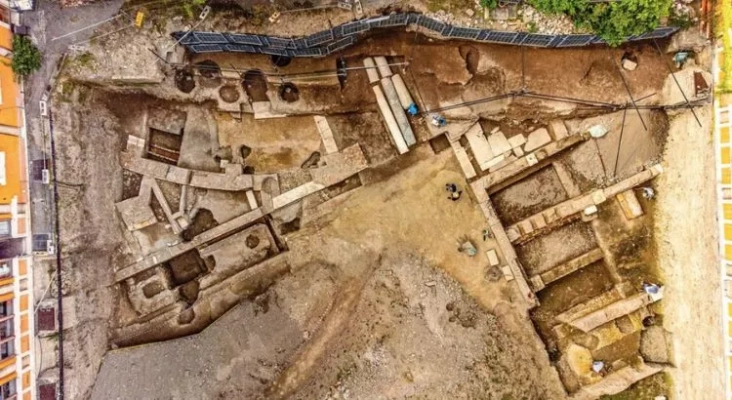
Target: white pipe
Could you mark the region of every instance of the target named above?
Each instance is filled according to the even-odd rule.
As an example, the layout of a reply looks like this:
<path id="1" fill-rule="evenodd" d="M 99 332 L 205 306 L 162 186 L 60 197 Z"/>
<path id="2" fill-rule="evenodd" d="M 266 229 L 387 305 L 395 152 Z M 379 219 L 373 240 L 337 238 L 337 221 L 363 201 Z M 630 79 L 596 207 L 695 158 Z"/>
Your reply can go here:
<path id="1" fill-rule="evenodd" d="M 363 64 L 368 76 L 369 82 L 371 84 L 379 82 L 379 76 L 373 58 L 368 57 L 363 60 Z"/>
<path id="2" fill-rule="evenodd" d="M 392 76 L 392 81 L 396 90 L 399 100 L 401 104 L 402 108 L 407 109 L 411 107 L 414 103 L 414 102 L 401 76 L 397 73 Z"/>
<path id="3" fill-rule="evenodd" d="M 409 123 L 409 121 L 404 110 L 401 106 L 396 90 L 392 81 L 390 78 L 382 78 L 381 83 L 386 97 L 403 136 L 406 143 L 409 146 L 416 144 L 416 139 Z"/>
<path id="4" fill-rule="evenodd" d="M 386 59 L 384 56 L 375 56 L 374 60 L 378 68 L 380 74 L 382 78 L 387 78 L 391 76 L 392 76 L 392 72 Z"/>
<path id="5" fill-rule="evenodd" d="M 408 147 L 404 139 L 384 94 L 379 86 L 375 84 L 372 88 L 376 97 L 379 108 L 399 154 L 403 154 L 408 151 Z"/>

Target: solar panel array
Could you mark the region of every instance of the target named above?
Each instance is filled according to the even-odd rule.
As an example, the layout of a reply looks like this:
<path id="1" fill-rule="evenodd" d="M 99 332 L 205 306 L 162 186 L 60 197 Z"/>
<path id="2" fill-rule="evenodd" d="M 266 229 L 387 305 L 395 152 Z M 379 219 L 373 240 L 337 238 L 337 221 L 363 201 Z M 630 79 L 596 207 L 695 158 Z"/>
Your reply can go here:
<path id="1" fill-rule="evenodd" d="M 415 25 L 445 38 L 453 38 L 503 44 L 551 48 L 583 46 L 606 43 L 603 39 L 595 35 L 588 34 L 566 35 L 552 35 L 470 28 L 450 25 L 417 13 L 404 13 L 374 17 L 350 22 L 305 37 L 295 38 L 232 33 L 202 32 L 175 32 L 171 36 L 190 51 L 195 53 L 216 52 L 240 52 L 287 56 L 292 57 L 322 57 L 342 50 L 356 43 L 358 37 L 374 28 L 386 28 L 410 25 Z M 667 37 L 677 31 L 677 27 L 662 27 L 645 34 L 627 38 L 627 41 L 643 40 Z"/>

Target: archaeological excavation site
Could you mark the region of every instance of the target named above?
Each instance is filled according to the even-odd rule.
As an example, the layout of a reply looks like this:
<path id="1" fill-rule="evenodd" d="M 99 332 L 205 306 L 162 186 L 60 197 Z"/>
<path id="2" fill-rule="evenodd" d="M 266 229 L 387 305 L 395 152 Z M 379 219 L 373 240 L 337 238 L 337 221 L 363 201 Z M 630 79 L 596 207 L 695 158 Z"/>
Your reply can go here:
<path id="1" fill-rule="evenodd" d="M 452 37 L 434 35 L 435 26 L 386 13 L 370 31 L 333 19 L 330 37 L 306 36 L 328 25 L 292 27 L 292 40 L 238 31 L 223 23 L 196 31 L 114 33 L 64 58 L 52 97 L 62 241 L 70 308 L 66 338 L 72 398 L 333 399 L 653 399 L 694 384 L 683 372 L 700 353 L 683 353 L 679 341 L 700 341 L 687 318 L 705 308 L 681 289 L 680 268 L 695 268 L 694 258 L 714 257 L 713 249 L 699 254 L 686 232 L 704 230 L 714 207 L 697 199 L 715 190 L 701 179 L 711 164 L 708 100 L 712 78 L 706 67 L 707 49 L 691 54 L 683 66 L 673 64 L 677 40 L 665 31 L 611 48 L 580 34 L 541 43 L 451 28 Z M 55 339 L 42 336 L 41 347 L 51 355 Z"/>

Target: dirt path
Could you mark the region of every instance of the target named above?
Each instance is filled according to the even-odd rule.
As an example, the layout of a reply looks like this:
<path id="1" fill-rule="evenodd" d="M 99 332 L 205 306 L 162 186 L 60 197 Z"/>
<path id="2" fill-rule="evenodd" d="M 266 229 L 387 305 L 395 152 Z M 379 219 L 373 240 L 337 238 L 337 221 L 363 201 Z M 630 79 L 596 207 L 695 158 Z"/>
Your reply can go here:
<path id="1" fill-rule="evenodd" d="M 351 279 L 345 282 L 333 302 L 330 312 L 314 338 L 308 342 L 290 365 L 267 390 L 269 397 L 275 399 L 285 399 L 303 383 L 311 375 L 316 364 L 328 348 L 330 343 L 341 331 L 352 315 L 353 309 L 358 302 L 365 284 L 369 281 L 369 276 L 375 266 L 380 261 L 373 257 L 363 257 L 353 260 L 354 264 L 360 264 L 361 273 L 359 277 Z"/>
<path id="2" fill-rule="evenodd" d="M 670 368 L 676 399 L 720 399 L 724 397 L 724 376 L 721 289 L 718 283 L 719 271 L 715 209 L 714 157 L 710 125 L 710 113 L 708 109 L 696 109 L 705 127 L 700 129 L 690 112 L 671 118 L 669 137 L 663 159 L 664 172 L 656 181 L 658 192 L 655 225 L 659 262 L 667 286 L 663 302 L 664 316 L 664 328 L 672 333 L 672 342 L 676 368 Z"/>

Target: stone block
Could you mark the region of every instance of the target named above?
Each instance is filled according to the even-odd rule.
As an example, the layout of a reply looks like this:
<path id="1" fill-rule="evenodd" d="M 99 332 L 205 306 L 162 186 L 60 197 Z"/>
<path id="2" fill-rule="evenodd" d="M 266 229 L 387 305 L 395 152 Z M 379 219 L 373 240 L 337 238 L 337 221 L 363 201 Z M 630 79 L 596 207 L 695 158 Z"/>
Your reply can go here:
<path id="1" fill-rule="evenodd" d="M 652 326 L 642 332 L 640 344 L 640 352 L 645 361 L 664 364 L 670 362 L 667 340 L 667 332 L 660 326 Z"/>
<path id="2" fill-rule="evenodd" d="M 486 252 L 489 264 L 491 267 L 499 265 L 500 261 L 499 260 L 498 255 L 495 249 L 491 249 Z"/>
<path id="3" fill-rule="evenodd" d="M 541 214 L 538 215 L 531 218 L 532 225 L 533 225 L 536 230 L 541 229 L 547 226 L 547 224 L 544 218 Z"/>
<path id="4" fill-rule="evenodd" d="M 592 202 L 596 205 L 598 205 L 604 203 L 607 199 L 605 194 L 603 190 L 596 190 L 596 191 L 592 193 L 591 198 L 592 196 Z"/>
<path id="5" fill-rule="evenodd" d="M 512 146 L 506 138 L 504 132 L 499 131 L 494 134 L 488 135 L 488 143 L 490 147 L 493 154 L 499 154 L 504 153 L 511 150 Z"/>
<path id="6" fill-rule="evenodd" d="M 554 138 L 554 140 L 560 140 L 568 136 L 568 131 L 565 124 L 564 124 L 563 120 L 554 120 L 549 123 L 549 128 L 550 132 Z"/>
<path id="7" fill-rule="evenodd" d="M 172 182 L 183 185 L 187 185 L 189 181 L 190 177 L 190 173 L 191 171 L 187 169 L 174 166 L 170 166 L 166 176 L 166 180 Z"/>
<path id="8" fill-rule="evenodd" d="M 547 223 L 551 223 L 557 219 L 558 219 L 557 210 L 554 208 L 550 208 L 542 212 L 544 219 Z"/>
<path id="9" fill-rule="evenodd" d="M 512 137 L 508 139 L 508 141 L 512 149 L 522 146 L 526 143 L 526 138 L 522 135 L 524 134 L 520 134 L 518 135 L 512 136 Z"/>
<path id="10" fill-rule="evenodd" d="M 258 206 L 256 198 L 253 191 L 251 190 L 247 190 L 246 193 L 247 200 L 251 210 L 258 208 Z"/>
<path id="11" fill-rule="evenodd" d="M 505 158 L 502 154 L 495 157 L 488 161 L 483 165 L 481 165 L 481 169 L 485 170 L 496 166 L 500 163 L 504 161 Z"/>
<path id="12" fill-rule="evenodd" d="M 501 272 L 502 270 L 505 279 L 509 282 L 515 279 L 515 278 L 511 269 L 508 265 L 504 265 L 506 266 L 501 267 Z"/>
<path id="13" fill-rule="evenodd" d="M 534 292 L 538 292 L 545 287 L 544 281 L 543 283 L 541 276 L 537 275 L 533 276 L 529 279 L 529 282 Z"/>
<path id="14" fill-rule="evenodd" d="M 636 69 L 638 64 L 635 62 L 627 58 L 624 58 L 622 61 L 622 65 L 623 69 L 630 71 L 632 71 Z"/>
<path id="15" fill-rule="evenodd" d="M 524 151 L 529 152 L 533 151 L 551 142 L 551 137 L 549 134 L 548 130 L 544 128 L 540 128 L 530 133 L 524 146 Z"/>
<path id="16" fill-rule="evenodd" d="M 512 149 L 513 153 L 516 157 L 522 157 L 524 156 L 524 152 L 521 147 L 516 147 Z"/>
<path id="17" fill-rule="evenodd" d="M 534 231 L 534 230 L 533 226 L 529 220 L 524 220 L 518 223 L 518 225 L 519 229 L 523 236 L 529 234 Z"/>
<path id="18" fill-rule="evenodd" d="M 532 166 L 538 164 L 538 160 L 535 154 L 533 153 L 526 155 L 526 160 L 528 164 L 528 166 Z"/>
<path id="19" fill-rule="evenodd" d="M 619 193 L 616 197 L 626 218 L 630 220 L 639 217 L 643 214 L 643 210 L 636 196 L 634 191 L 632 189 Z"/>
<path id="20" fill-rule="evenodd" d="M 517 240 L 521 237 L 521 235 L 517 228 L 513 227 L 506 229 L 506 234 L 509 240 L 509 241 L 513 242 Z"/>

